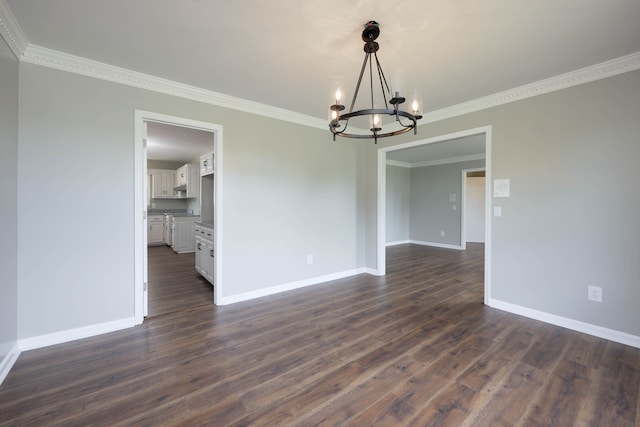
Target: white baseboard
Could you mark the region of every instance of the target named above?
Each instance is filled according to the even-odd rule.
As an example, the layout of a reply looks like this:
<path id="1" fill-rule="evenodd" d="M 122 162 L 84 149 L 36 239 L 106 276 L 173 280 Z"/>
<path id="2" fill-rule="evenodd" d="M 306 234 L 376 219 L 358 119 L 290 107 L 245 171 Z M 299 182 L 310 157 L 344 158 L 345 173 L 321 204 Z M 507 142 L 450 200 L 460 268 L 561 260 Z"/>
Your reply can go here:
<path id="1" fill-rule="evenodd" d="M 385 243 L 387 247 L 392 246 L 406 244 L 411 243 L 411 241 L 409 240 L 405 240 L 401 241 L 398 241 Z"/>
<path id="2" fill-rule="evenodd" d="M 369 272 L 364 268 L 360 268 L 312 278 L 278 285 L 271 287 L 248 292 L 227 297 L 223 297 L 222 305 L 237 303 L 275 294 L 287 291 L 301 288 L 348 277 Z"/>
<path id="3" fill-rule="evenodd" d="M 124 319 L 72 329 L 66 330 L 44 335 L 21 339 L 18 342 L 20 350 L 23 351 L 30 350 L 90 337 L 131 327 L 136 326 L 135 318 L 126 318 Z"/>
<path id="4" fill-rule="evenodd" d="M 637 336 L 611 329 L 556 315 L 521 306 L 489 298 L 488 305 L 493 308 L 519 315 L 569 329 L 579 332 L 584 333 L 615 342 L 631 346 L 636 348 L 640 348 L 640 336 Z"/>
<path id="5" fill-rule="evenodd" d="M 443 248 L 459 250 L 463 250 L 464 249 L 462 246 L 458 245 L 445 244 L 441 243 L 430 242 L 424 241 L 411 240 L 406 243 L 408 243 L 420 245 L 436 247 Z"/>
<path id="6" fill-rule="evenodd" d="M 18 342 L 16 342 L 9 351 L 7 355 L 0 361 L 0 386 L 4 380 L 7 376 L 18 358 L 20 354 L 20 348 Z"/>
<path id="7" fill-rule="evenodd" d="M 364 272 L 365 273 L 376 276 L 382 276 L 382 274 L 380 274 L 379 270 L 371 268 L 365 267 Z"/>

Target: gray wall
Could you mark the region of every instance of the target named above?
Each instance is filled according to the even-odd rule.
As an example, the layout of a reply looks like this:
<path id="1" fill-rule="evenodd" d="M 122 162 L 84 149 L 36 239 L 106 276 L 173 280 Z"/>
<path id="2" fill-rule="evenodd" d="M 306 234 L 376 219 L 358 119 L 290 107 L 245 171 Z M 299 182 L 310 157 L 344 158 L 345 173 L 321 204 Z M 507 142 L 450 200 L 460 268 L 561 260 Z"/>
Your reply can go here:
<path id="1" fill-rule="evenodd" d="M 363 235 L 358 233 L 357 221 L 360 214 L 357 161 L 360 144 L 350 144 L 339 141 L 333 142 L 325 130 L 297 126 L 260 117 L 254 117 L 250 126 L 224 127 L 225 189 L 225 294 L 248 292 L 256 289 L 361 267 L 365 263 L 358 256 L 363 247 Z M 306 265 L 306 254 L 314 255 L 314 264 Z M 243 134 L 236 139 L 235 135 L 242 130 Z"/>
<path id="2" fill-rule="evenodd" d="M 404 242 L 410 239 L 409 227 L 410 223 L 410 170 L 409 168 L 392 165 L 386 165 L 386 243 Z"/>
<path id="3" fill-rule="evenodd" d="M 502 206 L 502 217 L 492 217 L 491 298 L 524 307 L 640 336 L 640 324 L 636 306 L 640 298 L 640 245 L 640 227 L 638 220 L 640 209 L 640 169 L 636 166 L 640 155 L 640 70 L 473 113 L 420 126 L 418 136 L 406 135 L 396 139 L 379 141 L 378 146 L 371 146 L 367 155 L 369 183 L 376 187 L 377 148 L 487 125 L 492 125 L 492 178 L 511 178 L 511 198 L 493 199 L 491 204 Z M 376 193 L 369 190 L 366 257 L 367 267 L 376 268 Z M 599 304 L 586 300 L 588 284 L 603 287 L 603 302 Z"/>
<path id="4" fill-rule="evenodd" d="M 419 127 L 418 136 L 407 135 L 373 144 L 349 141 L 332 142 L 327 132 L 23 63 L 19 68 L 20 156 L 16 155 L 15 108 L 15 61 L 2 59 L 2 87 L 8 86 L 9 98 L 2 97 L 3 140 L 3 193 L 16 200 L 15 159 L 20 192 L 16 209 L 3 208 L 9 248 L 18 247 L 17 255 L 2 256 L 2 311 L 10 326 L 0 326 L 3 341 L 13 342 L 15 279 L 18 283 L 18 338 L 24 338 L 133 317 L 133 111 L 141 109 L 224 125 L 225 169 L 224 242 L 225 296 L 365 266 L 376 269 L 377 148 L 487 125 L 493 125 L 492 178 L 511 178 L 512 198 L 492 200 L 503 208 L 503 217 L 492 217 L 492 297 L 490 298 L 640 336 L 636 305 L 640 298 L 640 259 L 638 215 L 640 204 L 638 161 L 640 157 L 640 70 L 630 73 Z M 586 289 L 589 284 L 603 286 L 603 304 L 586 301 Z M 306 254 L 313 253 L 315 264 L 306 265 Z M 10 229 L 17 224 L 17 237 Z"/>
<path id="5" fill-rule="evenodd" d="M 410 232 L 411 240 L 423 242 L 460 246 L 461 241 L 461 215 L 462 169 L 481 168 L 485 166 L 485 160 L 477 160 L 465 162 L 412 168 L 410 174 Z M 456 202 L 450 202 L 450 193 L 456 193 Z M 441 231 L 445 231 L 445 237 L 441 236 Z M 452 210 L 455 204 L 456 209 Z"/>
<path id="6" fill-rule="evenodd" d="M 18 298 L 17 263 L 17 252 L 18 240 L 17 236 L 18 220 L 17 208 L 18 186 L 17 182 L 18 170 L 18 112 L 19 98 L 18 94 L 19 74 L 19 62 L 1 36 L 0 38 L 0 191 L 0 332 L 0 363 L 4 360 L 17 340 L 18 322 L 17 304 Z"/>
<path id="7" fill-rule="evenodd" d="M 18 242 L 19 338 L 25 338 L 132 317 L 134 281 L 134 108 L 219 124 L 224 127 L 224 240 L 222 249 L 225 297 L 273 286 L 363 267 L 364 229 L 357 223 L 363 220 L 365 195 L 359 187 L 366 175 L 361 160 L 365 145 L 332 141 L 325 129 L 315 129 L 24 63 L 20 68 L 20 156 L 18 170 L 20 184 Z M 307 265 L 307 254 L 314 254 L 314 264 Z"/>

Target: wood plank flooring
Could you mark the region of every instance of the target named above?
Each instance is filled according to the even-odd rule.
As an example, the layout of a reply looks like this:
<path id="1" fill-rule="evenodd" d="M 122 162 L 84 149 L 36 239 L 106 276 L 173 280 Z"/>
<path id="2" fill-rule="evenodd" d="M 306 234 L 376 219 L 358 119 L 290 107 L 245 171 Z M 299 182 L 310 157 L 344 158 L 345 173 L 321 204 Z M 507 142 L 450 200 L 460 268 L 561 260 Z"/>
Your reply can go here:
<path id="1" fill-rule="evenodd" d="M 148 281 L 149 285 L 148 300 L 148 317 L 152 317 L 189 310 L 208 305 L 213 306 L 213 289 L 210 283 L 197 273 L 195 269 L 195 253 L 176 254 L 169 246 L 163 245 L 161 246 L 152 246 L 148 248 Z"/>
<path id="2" fill-rule="evenodd" d="M 640 426 L 640 350 L 492 309 L 483 305 L 483 246 L 471 243 L 465 252 L 409 245 L 388 248 L 388 274 L 384 277 L 362 275 L 229 306 L 215 307 L 210 302 L 185 304 L 182 309 L 165 305 L 139 327 L 23 353 L 0 389 L 0 425 L 21 426 L 199 426 L 593 426 Z M 160 270 L 169 261 L 149 262 Z M 157 250 L 159 257 L 172 255 Z"/>

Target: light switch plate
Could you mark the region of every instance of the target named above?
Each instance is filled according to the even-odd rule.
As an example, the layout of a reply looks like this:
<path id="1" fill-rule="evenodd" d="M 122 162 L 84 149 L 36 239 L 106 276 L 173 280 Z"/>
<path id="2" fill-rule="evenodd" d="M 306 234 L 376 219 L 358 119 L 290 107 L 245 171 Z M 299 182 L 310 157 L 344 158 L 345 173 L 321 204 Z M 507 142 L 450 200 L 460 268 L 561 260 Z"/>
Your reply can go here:
<path id="1" fill-rule="evenodd" d="M 510 197 L 510 179 L 495 179 L 494 182 L 494 197 Z"/>
<path id="2" fill-rule="evenodd" d="M 500 206 L 495 206 L 494 209 L 494 216 L 497 217 L 501 217 L 502 215 L 502 211 Z"/>

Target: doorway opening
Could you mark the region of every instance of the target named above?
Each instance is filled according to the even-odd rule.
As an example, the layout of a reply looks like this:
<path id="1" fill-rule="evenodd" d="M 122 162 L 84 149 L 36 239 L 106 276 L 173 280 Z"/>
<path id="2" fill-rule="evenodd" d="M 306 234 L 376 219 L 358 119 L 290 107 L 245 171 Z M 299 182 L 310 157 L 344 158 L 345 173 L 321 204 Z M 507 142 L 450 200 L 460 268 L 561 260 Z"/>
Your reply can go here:
<path id="1" fill-rule="evenodd" d="M 377 206 L 377 225 L 376 266 L 375 275 L 386 275 L 387 209 L 387 165 L 388 155 L 404 150 L 420 147 L 431 148 L 432 145 L 441 149 L 451 148 L 453 141 L 474 137 L 480 137 L 484 146 L 483 159 L 484 157 L 485 183 L 484 199 L 485 203 L 484 228 L 485 235 L 484 252 L 484 303 L 488 304 L 490 293 L 491 277 L 490 273 L 491 239 L 490 227 L 491 223 L 489 214 L 491 201 L 490 197 L 491 169 L 491 126 L 487 126 L 468 130 L 384 148 L 378 149 L 378 162 L 377 175 L 378 179 Z M 462 250 L 466 249 L 466 240 L 464 220 L 465 201 L 462 193 L 466 190 L 462 179 L 458 197 L 455 193 L 447 193 L 448 201 L 451 205 L 448 209 L 456 210 L 455 199 L 459 197 L 460 212 L 459 217 L 459 241 L 440 246 Z M 453 154 L 451 157 L 456 157 L 461 161 L 472 158 Z"/>
<path id="2" fill-rule="evenodd" d="M 185 211 L 185 215 L 177 221 L 173 217 L 174 231 L 179 222 L 181 227 L 188 229 L 190 224 L 182 224 L 195 219 L 201 214 L 208 217 L 207 223 L 214 224 L 212 253 L 215 252 L 213 274 L 215 286 L 213 288 L 213 304 L 221 304 L 223 289 L 221 261 L 222 197 L 222 126 L 206 122 L 144 111 L 135 110 L 135 203 L 134 224 L 135 232 L 134 245 L 135 267 L 134 296 L 134 314 L 137 325 L 149 314 L 149 256 L 148 247 L 149 239 L 157 236 L 149 236 L 151 221 L 159 213 L 172 210 Z M 205 193 L 189 194 L 189 185 L 184 189 L 181 182 L 169 190 L 177 192 L 166 198 L 150 192 L 159 190 L 149 185 L 150 179 L 148 175 L 147 162 L 153 160 L 152 167 L 165 167 L 166 174 L 171 175 L 169 171 L 177 164 L 191 164 L 192 179 L 200 184 L 201 178 L 199 161 L 195 166 L 195 155 L 186 154 L 187 158 L 183 157 L 189 144 L 185 139 L 178 144 L 168 144 L 167 141 L 179 134 L 184 135 L 190 132 L 204 135 L 204 142 L 193 142 L 204 144 L 206 152 L 214 152 L 213 161 L 213 173 L 216 179 L 210 178 L 211 184 L 204 187 Z M 151 133 L 176 133 L 158 144 L 170 146 L 150 148 L 148 142 L 148 132 L 151 127 Z M 174 163 L 168 158 L 161 160 L 147 158 L 148 151 L 163 151 L 168 157 L 175 156 Z M 154 256 L 160 254 L 164 248 L 170 251 L 164 241 L 165 247 L 155 247 Z M 179 240 L 179 248 L 173 248 L 174 252 L 182 252 L 184 240 Z M 159 183 L 164 173 L 156 169 Z M 185 197 L 181 202 L 177 195 Z M 190 232 L 182 232 L 190 238 Z M 189 248 L 183 250 L 188 253 Z"/>
<path id="3" fill-rule="evenodd" d="M 466 247 L 466 243 L 480 243 L 484 244 L 486 239 L 486 231 L 485 227 L 486 221 L 486 168 L 462 169 L 462 206 L 461 243 L 463 247 Z"/>

